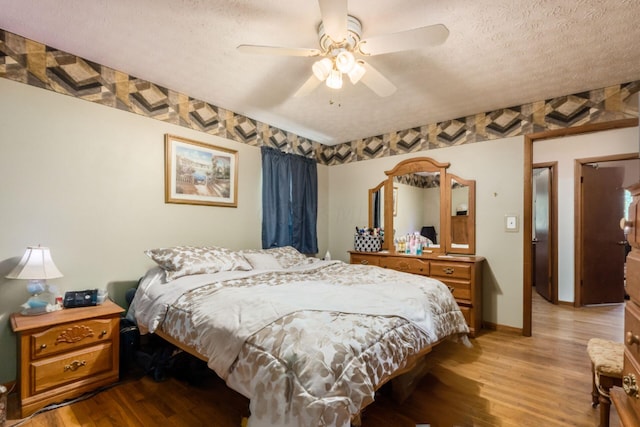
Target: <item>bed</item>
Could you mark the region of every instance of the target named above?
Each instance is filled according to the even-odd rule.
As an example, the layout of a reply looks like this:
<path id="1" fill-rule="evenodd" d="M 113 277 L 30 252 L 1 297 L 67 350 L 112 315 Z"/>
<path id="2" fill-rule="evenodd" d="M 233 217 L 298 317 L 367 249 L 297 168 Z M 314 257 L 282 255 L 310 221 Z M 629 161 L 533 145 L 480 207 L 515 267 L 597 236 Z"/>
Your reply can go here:
<path id="1" fill-rule="evenodd" d="M 445 339 L 456 339 L 467 343 L 467 325 L 449 289 L 439 281 L 425 277 L 369 266 L 356 265 L 307 257 L 290 247 L 263 250 L 233 251 L 223 248 L 182 246 L 156 249 L 146 252 L 158 265 L 147 272 L 140 282 L 128 314 L 137 323 L 141 333 L 154 333 L 203 360 L 232 388 L 248 398 L 251 415 L 248 421 L 249 427 L 274 426 L 347 426 L 358 421 L 361 410 L 373 401 L 376 390 L 392 378 L 408 370 L 435 345 Z"/>

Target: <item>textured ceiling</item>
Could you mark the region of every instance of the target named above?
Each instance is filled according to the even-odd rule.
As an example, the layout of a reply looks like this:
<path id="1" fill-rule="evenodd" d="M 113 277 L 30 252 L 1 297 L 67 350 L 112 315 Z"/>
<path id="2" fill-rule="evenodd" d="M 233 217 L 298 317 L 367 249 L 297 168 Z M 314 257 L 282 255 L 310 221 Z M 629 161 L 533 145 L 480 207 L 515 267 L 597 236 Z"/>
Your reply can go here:
<path id="1" fill-rule="evenodd" d="M 367 60 L 399 88 L 391 97 L 380 98 L 364 85 L 347 82 L 338 92 L 322 85 L 304 99 L 291 96 L 309 78 L 314 58 L 253 55 L 237 52 L 236 45 L 245 44 L 318 48 L 317 29 L 321 16 L 317 0 L 217 0 L 60 0 L 44 2 L 35 0 L 0 0 L 0 28 L 175 90 L 310 139 L 329 145 L 503 108 L 640 79 L 640 0 L 437 0 L 380 1 L 349 0 L 348 12 L 362 21 L 364 38 L 439 23 L 446 25 L 451 35 L 441 46 L 372 57 Z"/>

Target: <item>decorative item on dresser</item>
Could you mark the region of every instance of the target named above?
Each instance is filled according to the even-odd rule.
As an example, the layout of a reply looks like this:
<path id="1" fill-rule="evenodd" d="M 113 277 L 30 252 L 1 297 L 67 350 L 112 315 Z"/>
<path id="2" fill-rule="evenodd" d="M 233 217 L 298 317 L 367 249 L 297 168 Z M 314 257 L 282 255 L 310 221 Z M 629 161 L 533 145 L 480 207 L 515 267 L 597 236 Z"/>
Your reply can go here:
<path id="1" fill-rule="evenodd" d="M 484 261 L 484 257 L 458 255 L 454 256 L 425 254 L 419 256 L 399 254 L 388 251 L 374 253 L 350 251 L 350 264 L 371 265 L 431 277 L 441 281 L 450 287 L 470 329 L 470 335 L 474 338 L 481 328 L 482 314 L 482 266 Z"/>
<path id="2" fill-rule="evenodd" d="M 622 387 L 613 387 L 611 391 L 611 398 L 620 417 L 621 424 L 625 427 L 631 427 L 640 426 L 640 396 L 638 383 L 640 379 L 640 226 L 640 182 L 628 188 L 633 197 L 628 213 L 629 222 L 622 221 L 621 225 L 628 228 L 627 239 L 632 248 L 626 259 L 626 291 L 630 298 L 626 304 L 625 311 L 624 343 L 625 345 L 624 354 Z"/>
<path id="3" fill-rule="evenodd" d="M 107 299 L 102 305 L 83 308 L 65 309 L 36 316 L 27 316 L 17 313 L 11 314 L 11 327 L 18 337 L 18 366 L 19 400 L 21 408 L 21 416 L 25 417 L 49 404 L 76 397 L 100 387 L 117 382 L 119 377 L 119 330 L 120 314 L 125 310 Z"/>

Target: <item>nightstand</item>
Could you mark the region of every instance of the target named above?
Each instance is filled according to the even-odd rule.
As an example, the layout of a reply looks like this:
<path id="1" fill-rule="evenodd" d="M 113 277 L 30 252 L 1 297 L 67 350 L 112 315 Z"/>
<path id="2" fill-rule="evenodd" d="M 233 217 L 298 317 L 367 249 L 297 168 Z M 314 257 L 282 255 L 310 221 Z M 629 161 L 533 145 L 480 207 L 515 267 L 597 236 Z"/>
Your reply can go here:
<path id="1" fill-rule="evenodd" d="M 119 329 L 120 315 L 124 310 L 110 300 L 106 300 L 103 304 L 96 306 L 66 309 L 36 316 L 25 316 L 18 313 L 11 314 L 11 325 L 18 338 L 18 370 L 19 398 L 22 417 L 26 417 L 46 405 L 76 397 L 100 387 L 117 382 L 119 377 Z"/>

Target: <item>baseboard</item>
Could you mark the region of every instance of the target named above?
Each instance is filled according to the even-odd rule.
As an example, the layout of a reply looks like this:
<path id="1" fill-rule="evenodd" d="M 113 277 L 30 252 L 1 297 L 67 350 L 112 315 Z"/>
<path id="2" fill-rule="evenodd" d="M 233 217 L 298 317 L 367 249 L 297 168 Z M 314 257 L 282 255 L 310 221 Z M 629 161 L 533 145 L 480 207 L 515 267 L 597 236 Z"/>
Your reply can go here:
<path id="1" fill-rule="evenodd" d="M 523 331 L 523 329 L 510 326 L 502 325 L 490 322 L 484 321 L 483 320 L 482 326 L 484 329 L 496 331 L 514 333 L 522 335 Z"/>
<path id="2" fill-rule="evenodd" d="M 572 301 L 566 301 L 558 300 L 558 305 L 563 305 L 567 306 L 574 307 L 574 302 Z"/>

